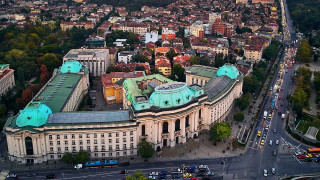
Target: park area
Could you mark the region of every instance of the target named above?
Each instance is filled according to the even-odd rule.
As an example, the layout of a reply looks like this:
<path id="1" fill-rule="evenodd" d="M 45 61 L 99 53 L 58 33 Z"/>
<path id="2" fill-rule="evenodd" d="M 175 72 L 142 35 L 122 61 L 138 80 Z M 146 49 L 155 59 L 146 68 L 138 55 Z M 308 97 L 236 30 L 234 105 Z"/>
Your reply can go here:
<path id="1" fill-rule="evenodd" d="M 303 116 L 303 118 L 302 119 L 298 121 L 298 126 L 297 124 L 296 130 L 301 131 L 302 133 L 306 135 L 308 134 L 316 137 L 317 140 L 320 141 L 320 133 L 317 131 L 315 130 L 318 129 L 319 131 L 320 127 L 320 120 L 316 118 L 314 118 L 307 116 Z M 315 127 L 316 128 L 311 128 L 311 127 Z"/>

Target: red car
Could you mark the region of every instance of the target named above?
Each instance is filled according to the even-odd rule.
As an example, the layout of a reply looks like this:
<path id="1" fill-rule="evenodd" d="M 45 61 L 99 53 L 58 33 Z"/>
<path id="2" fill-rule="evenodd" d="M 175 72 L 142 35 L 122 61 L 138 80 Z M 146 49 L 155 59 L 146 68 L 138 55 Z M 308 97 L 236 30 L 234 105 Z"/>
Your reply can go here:
<path id="1" fill-rule="evenodd" d="M 302 154 L 303 155 L 298 155 L 297 158 L 300 159 L 305 159 L 306 157 L 306 156 Z"/>
<path id="2" fill-rule="evenodd" d="M 189 180 L 198 180 L 198 178 L 194 177 L 193 177 Z"/>
<path id="3" fill-rule="evenodd" d="M 281 100 L 281 97 L 278 97 L 278 100 Z"/>

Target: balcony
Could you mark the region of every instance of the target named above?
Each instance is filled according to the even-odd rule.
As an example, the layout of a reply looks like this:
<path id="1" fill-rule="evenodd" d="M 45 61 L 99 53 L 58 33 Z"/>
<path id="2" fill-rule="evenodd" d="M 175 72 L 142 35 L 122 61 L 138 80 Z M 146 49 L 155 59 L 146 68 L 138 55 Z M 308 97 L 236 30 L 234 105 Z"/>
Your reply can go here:
<path id="1" fill-rule="evenodd" d="M 181 130 L 176 130 L 178 131 L 175 131 L 174 135 L 175 133 L 175 136 L 179 136 L 181 132 Z"/>
<path id="2" fill-rule="evenodd" d="M 148 137 L 148 135 L 143 135 L 139 136 L 139 138 L 140 140 L 145 139 L 149 138 Z"/>
<path id="3" fill-rule="evenodd" d="M 162 139 L 166 139 L 169 138 L 169 133 L 168 132 L 166 133 L 162 133 Z"/>

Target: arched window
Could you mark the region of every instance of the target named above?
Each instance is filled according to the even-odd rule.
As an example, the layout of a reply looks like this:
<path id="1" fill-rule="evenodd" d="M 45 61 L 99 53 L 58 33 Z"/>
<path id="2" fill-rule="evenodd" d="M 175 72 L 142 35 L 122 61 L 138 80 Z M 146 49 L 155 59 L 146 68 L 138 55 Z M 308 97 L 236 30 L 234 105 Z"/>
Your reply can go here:
<path id="1" fill-rule="evenodd" d="M 26 151 L 27 155 L 34 155 L 33 151 L 33 147 L 32 138 L 30 137 L 26 137 L 25 139 Z"/>
<path id="2" fill-rule="evenodd" d="M 189 121 L 189 115 L 187 115 L 185 119 L 185 127 L 189 127 L 190 126 Z"/>
<path id="3" fill-rule="evenodd" d="M 168 133 L 168 122 L 164 122 L 163 125 L 163 129 L 162 133 Z"/>
<path id="4" fill-rule="evenodd" d="M 180 129 L 180 120 L 178 118 L 175 122 L 175 131 L 179 131 Z"/>
<path id="5" fill-rule="evenodd" d="M 142 125 L 142 136 L 145 136 L 145 125 Z"/>

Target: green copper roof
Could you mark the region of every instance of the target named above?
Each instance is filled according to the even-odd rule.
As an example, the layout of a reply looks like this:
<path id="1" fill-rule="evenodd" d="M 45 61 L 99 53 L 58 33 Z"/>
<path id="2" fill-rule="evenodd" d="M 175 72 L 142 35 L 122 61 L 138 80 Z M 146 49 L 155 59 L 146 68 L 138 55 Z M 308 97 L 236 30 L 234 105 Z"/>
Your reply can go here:
<path id="1" fill-rule="evenodd" d="M 16 121 L 16 125 L 19 127 L 31 126 L 38 127 L 44 125 L 47 121 L 49 114 L 53 114 L 52 113 L 51 109 L 47 106 L 43 104 L 40 104 L 40 102 L 31 102 L 26 106 L 24 110 L 21 110 L 19 115 L 18 116 Z"/>
<path id="2" fill-rule="evenodd" d="M 82 67 L 81 63 L 75 60 L 69 60 L 65 62 L 62 66 L 60 71 L 63 73 L 76 73 L 80 72 L 80 71 Z"/>
<path id="3" fill-rule="evenodd" d="M 217 76 L 223 76 L 225 75 L 232 79 L 237 79 L 238 75 L 239 77 L 239 72 L 237 68 L 235 66 L 228 64 L 226 64 L 221 67 L 219 69 L 217 73 Z"/>
<path id="4" fill-rule="evenodd" d="M 203 77 L 212 78 L 216 77 L 216 74 L 218 70 L 217 68 L 206 66 L 198 65 L 194 65 L 185 69 L 187 74 L 190 74 Z"/>
<path id="5" fill-rule="evenodd" d="M 6 67 L 10 65 L 8 64 L 0 64 L 0 70 L 2 70 L 6 68 Z"/>
<path id="6" fill-rule="evenodd" d="M 171 107 L 180 106 L 189 102 L 195 97 L 195 95 L 191 89 L 189 89 L 186 83 L 175 82 L 173 83 L 169 83 L 161 85 L 155 88 L 155 90 L 150 97 L 150 102 L 151 106 L 154 106 L 162 108 L 167 108 Z"/>

